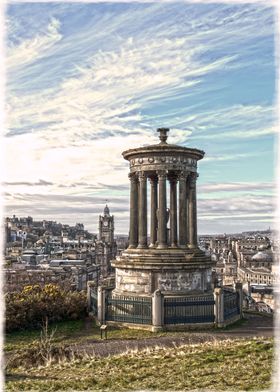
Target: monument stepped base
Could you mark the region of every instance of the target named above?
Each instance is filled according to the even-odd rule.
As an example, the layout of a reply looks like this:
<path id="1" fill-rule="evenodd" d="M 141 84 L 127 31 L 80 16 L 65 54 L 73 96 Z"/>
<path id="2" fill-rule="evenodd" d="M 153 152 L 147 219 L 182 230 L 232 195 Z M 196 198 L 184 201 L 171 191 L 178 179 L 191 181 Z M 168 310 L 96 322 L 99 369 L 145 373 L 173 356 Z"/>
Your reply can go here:
<path id="1" fill-rule="evenodd" d="M 209 256 L 207 256 L 199 249 L 176 248 L 158 249 L 146 248 L 148 249 L 128 249 L 112 263 L 116 270 L 116 286 L 114 293 L 121 295 L 143 295 L 150 296 L 154 291 L 159 289 L 164 295 L 177 294 L 183 295 L 193 293 L 200 294 L 211 291 L 211 268 L 213 264 Z"/>

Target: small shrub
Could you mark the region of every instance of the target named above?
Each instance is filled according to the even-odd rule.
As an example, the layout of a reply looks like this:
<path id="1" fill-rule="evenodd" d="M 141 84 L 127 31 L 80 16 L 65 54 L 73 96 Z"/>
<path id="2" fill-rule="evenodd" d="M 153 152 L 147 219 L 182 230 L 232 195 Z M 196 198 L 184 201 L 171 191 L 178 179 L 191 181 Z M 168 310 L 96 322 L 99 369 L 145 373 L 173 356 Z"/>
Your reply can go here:
<path id="1" fill-rule="evenodd" d="M 6 328 L 7 332 L 21 329 L 34 328 L 41 327 L 47 317 L 50 323 L 55 321 L 76 319 L 85 316 L 86 308 L 86 294 L 83 292 L 72 291 L 64 289 L 58 285 L 54 284 L 48 284 L 44 286 L 34 285 L 25 286 L 20 292 L 11 292 L 7 293 L 5 298 L 6 302 Z"/>

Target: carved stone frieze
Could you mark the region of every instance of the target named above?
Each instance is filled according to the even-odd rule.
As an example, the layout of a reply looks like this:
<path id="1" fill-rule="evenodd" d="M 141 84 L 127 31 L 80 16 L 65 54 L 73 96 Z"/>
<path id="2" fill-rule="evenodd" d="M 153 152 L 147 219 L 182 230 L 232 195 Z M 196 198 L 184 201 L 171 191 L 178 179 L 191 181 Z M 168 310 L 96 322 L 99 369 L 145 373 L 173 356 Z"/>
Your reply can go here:
<path id="1" fill-rule="evenodd" d="M 184 156 L 180 156 L 168 155 L 167 156 L 161 155 L 156 155 L 152 156 L 142 156 L 136 159 L 130 159 L 130 168 L 131 172 L 142 171 L 152 171 L 160 169 L 158 168 L 163 168 L 167 170 L 179 170 L 196 171 L 197 167 L 197 162 L 195 159 Z"/>

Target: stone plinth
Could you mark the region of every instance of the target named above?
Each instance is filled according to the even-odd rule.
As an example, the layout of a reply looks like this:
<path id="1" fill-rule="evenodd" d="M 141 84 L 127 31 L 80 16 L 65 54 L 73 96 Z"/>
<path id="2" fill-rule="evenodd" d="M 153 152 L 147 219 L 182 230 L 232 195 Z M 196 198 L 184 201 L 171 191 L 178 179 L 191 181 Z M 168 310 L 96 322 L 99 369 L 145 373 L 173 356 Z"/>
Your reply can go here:
<path id="1" fill-rule="evenodd" d="M 211 290 L 211 272 L 212 262 L 210 257 L 205 256 L 203 252 L 198 249 L 194 252 L 177 248 L 170 248 L 166 249 L 153 249 L 141 250 L 141 252 L 137 249 L 129 249 L 123 252 L 121 256 L 112 263 L 116 270 L 116 288 L 114 292 L 123 295 L 130 293 L 133 294 L 150 296 L 155 290 L 159 289 L 164 295 L 173 294 L 182 294 L 203 293 Z"/>

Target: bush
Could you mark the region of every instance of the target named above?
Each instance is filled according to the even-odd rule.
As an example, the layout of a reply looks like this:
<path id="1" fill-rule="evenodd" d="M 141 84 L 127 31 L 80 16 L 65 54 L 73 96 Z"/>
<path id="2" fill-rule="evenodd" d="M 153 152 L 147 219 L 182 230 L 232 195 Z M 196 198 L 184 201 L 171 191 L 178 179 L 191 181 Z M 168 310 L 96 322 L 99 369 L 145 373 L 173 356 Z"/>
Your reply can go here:
<path id="1" fill-rule="evenodd" d="M 5 297 L 6 301 L 6 328 L 7 332 L 15 330 L 41 327 L 47 318 L 49 322 L 64 320 L 71 320 L 80 318 L 86 315 L 86 294 L 83 292 L 72 291 L 64 289 L 58 285 L 54 284 L 47 284 L 43 286 L 35 285 L 26 286 L 19 292 L 13 292 L 7 293 Z"/>

